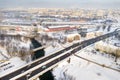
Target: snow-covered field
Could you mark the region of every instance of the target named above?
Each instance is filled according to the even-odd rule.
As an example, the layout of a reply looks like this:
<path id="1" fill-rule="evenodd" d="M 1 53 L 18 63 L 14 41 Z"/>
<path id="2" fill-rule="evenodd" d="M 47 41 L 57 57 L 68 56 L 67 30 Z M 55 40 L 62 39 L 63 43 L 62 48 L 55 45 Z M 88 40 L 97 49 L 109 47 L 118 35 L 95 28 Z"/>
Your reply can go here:
<path id="1" fill-rule="evenodd" d="M 65 61 L 63 62 L 57 66 L 57 67 L 53 69 L 53 73 L 55 77 L 56 80 L 120 80 L 120 72 L 115 71 L 111 69 L 106 68 L 90 62 L 82 59 L 73 55 L 72 57 L 71 55 L 70 62 L 69 64 L 67 61 Z M 95 51 L 93 47 L 94 46 L 90 46 L 86 48 L 81 51 L 80 51 L 76 53 L 77 55 L 90 60 L 93 61 L 94 61 L 100 64 L 103 64 L 110 67 L 117 69 L 120 71 L 120 59 L 117 60 L 117 62 L 114 62 L 114 57 L 107 54 L 105 54 Z M 94 51 L 94 54 L 93 52 Z"/>
<path id="2" fill-rule="evenodd" d="M 22 60 L 18 57 L 14 57 L 10 59 L 8 59 L 10 60 L 0 64 L 0 75 L 8 74 L 8 71 L 9 73 L 12 72 L 17 69 L 26 64 L 26 62 Z"/>

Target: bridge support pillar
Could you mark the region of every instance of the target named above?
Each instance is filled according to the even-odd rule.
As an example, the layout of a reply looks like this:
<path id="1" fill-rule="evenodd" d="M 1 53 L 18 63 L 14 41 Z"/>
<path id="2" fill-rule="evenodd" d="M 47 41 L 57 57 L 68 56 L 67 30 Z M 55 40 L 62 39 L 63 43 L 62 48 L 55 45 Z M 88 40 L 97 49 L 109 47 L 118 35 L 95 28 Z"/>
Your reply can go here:
<path id="1" fill-rule="evenodd" d="M 39 77 L 40 79 L 41 80 L 54 80 L 54 78 L 52 74 L 51 70 L 45 73 Z M 37 51 L 36 51 L 34 55 L 33 60 L 37 59 L 44 56 L 45 54 L 45 53 L 44 49 L 42 49 Z M 42 47 L 41 43 L 40 43 L 36 40 L 33 38 L 31 38 L 31 42 L 34 48 Z"/>

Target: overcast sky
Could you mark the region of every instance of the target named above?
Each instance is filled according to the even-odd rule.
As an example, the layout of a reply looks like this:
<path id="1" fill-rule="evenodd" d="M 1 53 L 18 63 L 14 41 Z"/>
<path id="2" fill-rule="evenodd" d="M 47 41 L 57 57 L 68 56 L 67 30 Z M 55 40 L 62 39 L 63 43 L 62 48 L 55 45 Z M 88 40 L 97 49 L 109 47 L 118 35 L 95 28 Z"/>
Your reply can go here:
<path id="1" fill-rule="evenodd" d="M 28 8 L 120 8 L 120 0 L 0 0 L 0 8 L 15 8 L 19 7 Z"/>

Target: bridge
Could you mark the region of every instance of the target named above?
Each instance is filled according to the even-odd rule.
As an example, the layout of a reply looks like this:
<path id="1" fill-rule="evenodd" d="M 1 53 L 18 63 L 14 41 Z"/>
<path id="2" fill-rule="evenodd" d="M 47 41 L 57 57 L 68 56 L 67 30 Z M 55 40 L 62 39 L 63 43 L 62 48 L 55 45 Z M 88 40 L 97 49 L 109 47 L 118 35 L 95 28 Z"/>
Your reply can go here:
<path id="1" fill-rule="evenodd" d="M 28 64 L 27 64 L 24 66 L 11 72 L 4 74 L 6 75 L 1 75 L 0 78 L 0 80 L 29 80 L 27 79 L 32 80 L 38 77 L 46 72 L 50 70 L 60 63 L 61 62 L 68 58 L 72 55 L 84 48 L 98 41 L 105 39 L 109 37 L 111 37 L 115 35 L 118 35 L 120 32 L 120 30 L 117 30 L 117 29 L 113 32 L 112 32 L 99 36 L 95 38 L 91 38 L 91 39 L 80 42 L 75 43 L 65 48 L 55 52 L 56 53 L 53 53 L 50 55 L 43 57 L 32 62 Z M 36 51 L 45 47 L 43 47 L 39 48 L 32 51 Z"/>

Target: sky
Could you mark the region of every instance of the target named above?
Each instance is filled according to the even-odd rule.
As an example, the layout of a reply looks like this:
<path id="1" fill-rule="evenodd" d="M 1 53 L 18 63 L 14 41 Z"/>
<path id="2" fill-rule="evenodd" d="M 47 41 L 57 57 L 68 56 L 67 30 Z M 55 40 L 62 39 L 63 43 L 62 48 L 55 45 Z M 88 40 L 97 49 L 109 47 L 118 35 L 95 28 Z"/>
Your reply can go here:
<path id="1" fill-rule="evenodd" d="M 117 9 L 115 8 L 120 8 L 120 0 L 0 0 L 0 8 L 18 8 L 22 7 L 23 8 L 113 8 Z"/>

